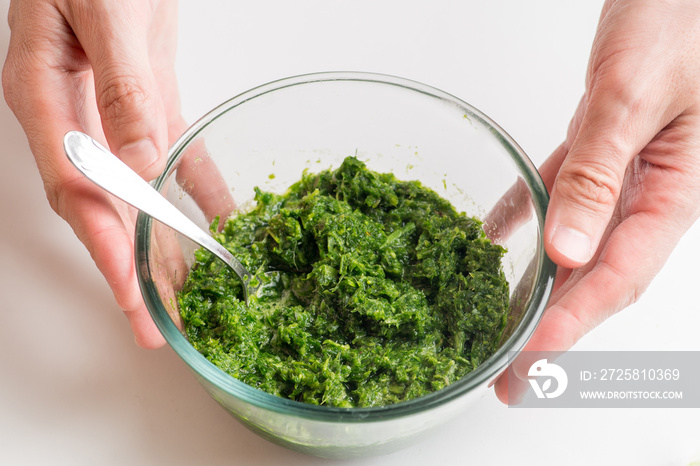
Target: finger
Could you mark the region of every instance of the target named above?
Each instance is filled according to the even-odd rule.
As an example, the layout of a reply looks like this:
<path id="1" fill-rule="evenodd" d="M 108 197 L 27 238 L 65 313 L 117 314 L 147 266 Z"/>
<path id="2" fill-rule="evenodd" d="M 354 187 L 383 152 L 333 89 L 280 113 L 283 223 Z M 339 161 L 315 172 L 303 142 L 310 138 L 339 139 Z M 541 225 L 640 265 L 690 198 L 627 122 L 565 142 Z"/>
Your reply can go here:
<path id="1" fill-rule="evenodd" d="M 147 179 L 151 179 L 163 170 L 168 140 L 165 110 L 156 80 L 150 65 L 148 42 L 148 35 L 152 12 L 150 2 L 130 2 L 107 0 L 82 3 L 80 8 L 69 9 L 64 14 L 81 44 L 94 72 L 96 98 L 104 132 L 111 150 L 133 169 Z"/>
<path id="2" fill-rule="evenodd" d="M 509 406 L 517 405 L 521 402 L 529 386 L 529 384 L 524 380 L 514 376 L 510 370 L 506 370 L 497 380 L 494 386 L 494 390 L 497 397 L 501 402 Z"/>
<path id="3" fill-rule="evenodd" d="M 484 229 L 488 237 L 498 244 L 502 244 L 517 230 L 533 216 L 534 209 L 528 187 L 524 180 L 519 178 L 514 184 L 497 202 L 484 218 Z M 557 147 L 538 169 L 538 171 L 548 193 L 551 193 L 556 176 L 569 151 L 573 140 L 580 126 L 585 107 L 585 99 L 582 97 L 569 125 L 565 141 Z"/>
<path id="4" fill-rule="evenodd" d="M 569 268 L 579 267 L 591 259 L 611 218 L 620 194 L 625 172 L 631 160 L 651 139 L 661 129 L 660 124 L 651 121 L 640 121 L 635 135 L 627 140 L 620 140 L 617 135 L 624 132 L 621 128 L 622 121 L 610 121 L 615 110 L 595 107 L 607 107 L 607 103 L 596 103 L 588 110 L 580 131 L 573 146 L 562 164 L 554 184 L 545 224 L 545 247 L 550 258 L 559 265 Z"/>
<path id="5" fill-rule="evenodd" d="M 182 249 L 179 242 L 177 233 L 159 222 L 155 222 L 152 229 L 150 262 L 155 265 L 151 268 L 153 282 L 160 295 L 161 300 L 168 314 L 177 327 L 182 330 L 184 325 L 179 311 L 177 292 L 181 290 L 189 271 Z"/>
<path id="6" fill-rule="evenodd" d="M 177 0 L 160 0 L 157 5 L 150 25 L 148 37 L 149 53 L 149 60 L 155 79 L 158 84 L 160 93 L 165 110 L 168 129 L 168 146 L 172 145 L 184 132 L 188 126 L 181 113 L 181 103 L 176 74 L 174 66 L 176 55 L 177 34 L 178 4 Z"/>
<path id="7" fill-rule="evenodd" d="M 561 166 L 566 158 L 579 131 L 586 108 L 586 96 L 584 95 L 580 100 L 568 127 L 565 140 L 561 143 L 543 163 L 539 168 L 539 172 L 547 189 L 548 193 L 552 192 L 557 175 L 561 168 Z"/>
<path id="8" fill-rule="evenodd" d="M 96 265 L 112 289 L 118 306 L 123 310 L 129 322 L 137 344 L 144 348 L 157 348 L 163 345 L 165 341 L 151 318 L 141 296 L 137 280 L 133 249 L 132 223 L 129 218 L 132 214 L 126 206 L 101 191 L 85 178 L 78 178 L 62 185 L 57 196 L 57 211 L 71 226 L 76 235 L 85 245 Z"/>
<path id="9" fill-rule="evenodd" d="M 508 238 L 524 224 L 528 222 L 535 212 L 530 189 L 524 179 L 518 178 L 515 182 L 496 203 L 483 219 L 485 232 L 488 238 L 497 244 L 505 244 Z M 541 166 L 538 170 L 547 190 L 550 190 L 560 166 L 567 154 L 567 147 L 563 143 L 554 152 Z"/>
<path id="10" fill-rule="evenodd" d="M 162 94 L 168 123 L 168 138 L 171 145 L 187 128 L 187 124 L 181 115 L 180 100 L 174 67 L 175 55 L 175 45 L 177 37 L 177 2 L 173 0 L 159 1 L 149 32 L 149 47 L 150 63 Z M 219 216 L 222 220 L 227 218 L 236 207 L 229 188 L 207 150 L 204 141 L 200 139 L 194 142 L 182 157 L 177 170 L 177 180 L 180 185 L 194 200 L 203 212 L 208 222 Z M 223 221 L 219 225 L 223 227 Z"/>
<path id="11" fill-rule="evenodd" d="M 231 191 L 221 174 L 215 162 L 207 151 L 204 140 L 200 139 L 192 144 L 182 156 L 176 172 L 177 182 L 187 194 L 191 196 L 204 214 L 207 221 L 211 222 L 215 217 L 219 216 L 221 220 L 219 226 L 223 228 L 223 222 L 233 212 L 236 207 Z"/>
<path id="12" fill-rule="evenodd" d="M 525 351 L 567 351 L 583 336 L 613 314 L 636 301 L 646 288 L 651 280 L 658 272 L 685 230 L 676 228 L 676 224 L 667 218 L 656 218 L 644 213 L 629 217 L 618 226 L 609 237 L 597 263 L 590 272 L 583 276 L 546 311 L 532 338 L 526 346 Z M 514 364 L 514 371 L 520 378 L 526 378 L 530 362 L 527 358 L 517 358 Z"/>

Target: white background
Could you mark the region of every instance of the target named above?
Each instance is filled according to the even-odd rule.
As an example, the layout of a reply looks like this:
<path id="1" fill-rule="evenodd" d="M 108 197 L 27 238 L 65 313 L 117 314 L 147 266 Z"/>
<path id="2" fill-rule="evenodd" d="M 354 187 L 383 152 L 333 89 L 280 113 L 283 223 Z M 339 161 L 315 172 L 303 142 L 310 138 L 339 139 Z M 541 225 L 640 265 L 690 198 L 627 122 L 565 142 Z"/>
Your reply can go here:
<path id="1" fill-rule="evenodd" d="M 0 104 L 0 140 L 3 166 L 0 178 L 0 464 L 86 464 L 329 465 L 337 462 L 308 457 L 268 443 L 241 426 L 204 393 L 186 367 L 169 348 L 151 352 L 135 348 L 128 326 L 105 283 L 71 229 L 50 210 L 22 130 L 4 103 Z M 471 103 L 502 124 L 538 165 L 560 143 L 581 93 L 588 56 L 602 1 L 520 0 L 482 1 L 291 1 L 226 2 L 182 0 L 177 68 L 185 117 L 191 122 L 219 103 L 251 87 L 286 76 L 326 70 L 359 70 L 393 74 L 434 85 Z M 685 465 L 700 452 L 698 409 L 582 410 L 529 410 L 504 407 L 490 391 L 477 405 L 430 438 L 392 455 L 341 464 L 353 465 L 511 465 Z M 640 301 L 607 321 L 575 346 L 580 350 L 700 350 L 697 259 L 700 255 L 700 225 L 694 225 Z M 5 53 L 10 32 L 3 20 L 0 26 L 0 46 Z M 10 0 L 0 0 L 3 17 Z"/>

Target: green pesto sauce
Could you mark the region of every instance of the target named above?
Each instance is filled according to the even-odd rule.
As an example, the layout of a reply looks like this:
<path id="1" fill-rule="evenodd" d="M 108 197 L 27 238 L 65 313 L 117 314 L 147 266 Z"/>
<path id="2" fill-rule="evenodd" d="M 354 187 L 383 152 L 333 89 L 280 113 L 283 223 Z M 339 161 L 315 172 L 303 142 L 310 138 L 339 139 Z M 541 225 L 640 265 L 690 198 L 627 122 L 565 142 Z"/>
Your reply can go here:
<path id="1" fill-rule="evenodd" d="M 256 190 L 256 208 L 228 219 L 220 233 L 213 233 L 264 285 L 246 307 L 239 278 L 206 250 L 197 250 L 194 265 L 178 297 L 186 333 L 193 346 L 219 368 L 241 381 L 275 395 L 308 403 L 344 407 L 364 407 L 384 405 L 411 399 L 445 387 L 469 373 L 495 351 L 507 319 L 508 285 L 500 264 L 505 249 L 488 241 L 483 232 L 480 221 L 457 212 L 450 203 L 416 181 L 398 181 L 393 175 L 371 172 L 360 160 L 349 156 L 337 170 L 306 174 L 283 195 Z M 218 231 L 216 220 L 211 231 Z"/>

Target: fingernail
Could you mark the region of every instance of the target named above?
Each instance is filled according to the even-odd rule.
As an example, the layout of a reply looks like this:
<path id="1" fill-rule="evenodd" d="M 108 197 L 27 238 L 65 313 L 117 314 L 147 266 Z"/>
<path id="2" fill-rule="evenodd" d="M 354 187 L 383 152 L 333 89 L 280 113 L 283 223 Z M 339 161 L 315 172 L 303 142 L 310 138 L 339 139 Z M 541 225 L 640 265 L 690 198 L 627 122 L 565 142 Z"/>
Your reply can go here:
<path id="1" fill-rule="evenodd" d="M 144 138 L 135 142 L 127 144 L 120 149 L 119 154 L 120 159 L 132 168 L 135 172 L 140 173 L 157 161 L 159 154 L 152 140 L 148 138 Z"/>
<path id="2" fill-rule="evenodd" d="M 589 237 L 585 234 L 575 229 L 561 225 L 555 229 L 553 237 L 552 244 L 558 252 L 572 260 L 583 264 L 589 261 L 591 257 L 591 242 Z"/>

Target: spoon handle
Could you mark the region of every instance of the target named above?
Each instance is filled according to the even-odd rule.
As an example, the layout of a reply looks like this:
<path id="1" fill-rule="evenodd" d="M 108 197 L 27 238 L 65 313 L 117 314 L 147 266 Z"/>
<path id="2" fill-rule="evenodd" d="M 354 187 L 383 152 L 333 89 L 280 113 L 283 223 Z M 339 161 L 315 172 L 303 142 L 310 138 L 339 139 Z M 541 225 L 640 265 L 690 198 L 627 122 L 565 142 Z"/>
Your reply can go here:
<path id="1" fill-rule="evenodd" d="M 248 298 L 248 285 L 252 276 L 238 260 L 225 248 L 180 211 L 149 184 L 111 152 L 89 136 L 77 131 L 71 131 L 64 136 L 64 149 L 71 162 L 89 179 L 97 185 L 129 204 L 182 234 L 212 252 L 229 265 L 242 280 L 246 302 Z"/>

